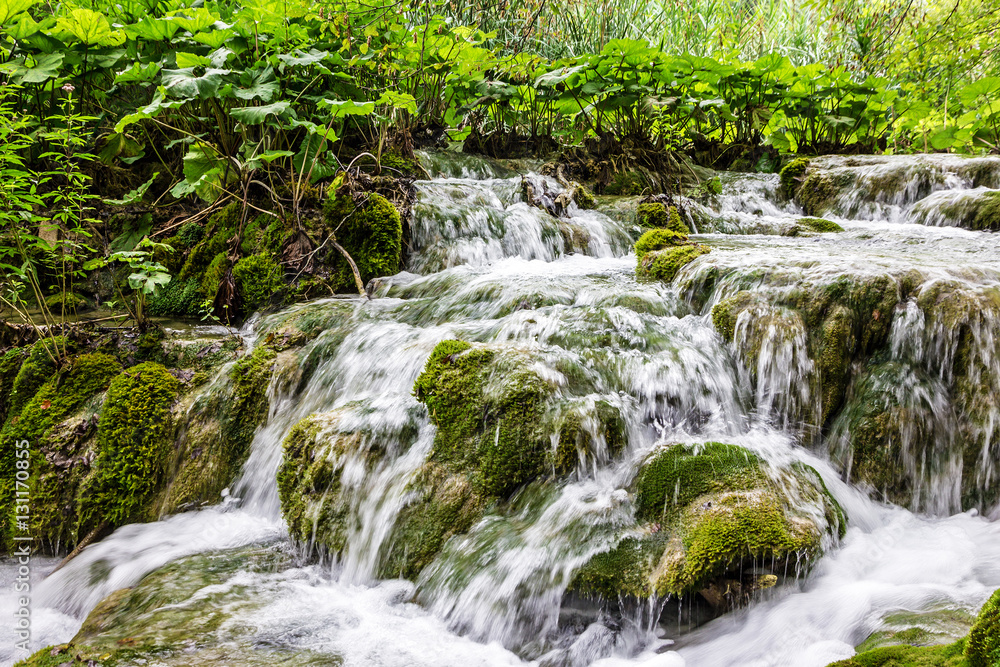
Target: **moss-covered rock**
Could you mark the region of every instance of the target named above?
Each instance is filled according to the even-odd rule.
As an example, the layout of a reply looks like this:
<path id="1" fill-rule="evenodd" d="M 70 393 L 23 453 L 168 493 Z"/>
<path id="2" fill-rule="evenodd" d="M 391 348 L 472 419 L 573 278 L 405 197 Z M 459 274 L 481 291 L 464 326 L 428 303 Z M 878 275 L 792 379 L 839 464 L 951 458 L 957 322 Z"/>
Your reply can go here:
<path id="1" fill-rule="evenodd" d="M 836 223 L 822 218 L 804 217 L 798 220 L 798 224 L 813 232 L 825 233 L 836 232 L 840 232 L 844 231 L 843 227 Z"/>
<path id="2" fill-rule="evenodd" d="M 234 481 L 247 457 L 256 431 L 266 420 L 269 411 L 268 388 L 274 370 L 276 351 L 263 343 L 233 364 L 224 377 L 215 382 L 196 398 L 193 405 L 177 420 L 184 419 L 184 428 L 169 466 L 169 482 L 159 497 L 155 509 L 159 514 L 177 511 L 219 501 L 221 491 Z"/>
<path id="3" fill-rule="evenodd" d="M 174 279 L 159 289 L 156 294 L 151 297 L 148 311 L 150 315 L 158 317 L 195 318 L 199 317 L 201 308 L 204 298 L 198 277 L 191 277 L 184 280 Z"/>
<path id="4" fill-rule="evenodd" d="M 666 282 L 671 282 L 683 267 L 710 251 L 709 247 L 699 244 L 685 244 L 646 252 L 639 258 L 636 273 L 637 277 Z"/>
<path id="5" fill-rule="evenodd" d="M 980 610 L 977 619 L 970 632 L 966 646 L 965 654 L 970 667 L 994 667 L 1000 663 L 1000 590 L 997 590 Z"/>
<path id="6" fill-rule="evenodd" d="M 593 193 L 582 184 L 576 184 L 573 193 L 573 200 L 580 209 L 593 209 L 597 207 L 597 201 Z"/>
<path id="7" fill-rule="evenodd" d="M 261 644 L 255 624 L 244 621 L 267 603 L 258 596 L 247 596 L 246 577 L 265 577 L 294 565 L 294 555 L 278 546 L 249 547 L 182 558 L 148 575 L 132 588 L 113 592 L 91 611 L 77 634 L 69 643 L 45 648 L 19 663 L 19 667 L 83 667 L 98 665 L 105 667 L 137 667 L 153 664 L 169 667 L 187 667 L 222 664 L 261 667 L 278 664 L 296 667 L 342 664 L 339 655 L 321 653 L 282 642 Z"/>
<path id="8" fill-rule="evenodd" d="M 634 246 L 637 257 L 641 260 L 650 252 L 678 246 L 682 246 L 688 244 L 688 237 L 684 234 L 673 230 L 662 228 L 656 228 L 645 232 L 636 242 Z"/>
<path id="9" fill-rule="evenodd" d="M 812 171 L 807 174 L 795 195 L 795 200 L 801 206 L 808 216 L 821 216 L 833 207 L 837 196 L 854 181 L 851 174 L 842 172 Z"/>
<path id="10" fill-rule="evenodd" d="M 6 422 L 12 401 L 14 383 L 22 364 L 25 360 L 27 349 L 16 347 L 0 353 L 0 425 Z"/>
<path id="11" fill-rule="evenodd" d="M 845 527 L 844 514 L 815 471 L 801 464 L 775 471 L 768 468 L 760 458 L 745 448 L 719 443 L 699 445 L 672 445 L 657 452 L 644 463 L 635 482 L 635 517 L 640 526 L 609 551 L 596 556 L 576 573 L 572 586 L 580 594 L 595 596 L 683 596 L 698 592 L 714 606 L 726 607 L 741 603 L 745 594 L 773 583 L 787 562 L 806 566 L 820 554 L 825 535 L 840 535 Z M 722 593 L 728 589 L 735 597 Z M 755 567 L 767 562 L 769 567 Z"/>
<path id="12" fill-rule="evenodd" d="M 26 359 L 24 359 L 13 381 L 8 406 L 9 415 L 17 415 L 40 387 L 49 380 L 58 367 L 62 350 L 72 350 L 74 346 L 68 339 L 62 336 L 52 338 L 43 338 L 32 345 Z"/>
<path id="13" fill-rule="evenodd" d="M 691 232 L 684 223 L 676 206 L 668 206 L 659 202 L 648 202 L 638 204 L 636 213 L 639 226 L 646 228 L 659 228 L 669 230 L 682 235 L 686 235 Z"/>
<path id="14" fill-rule="evenodd" d="M 809 158 L 798 158 L 793 160 L 781 169 L 780 174 L 780 181 L 782 186 L 782 190 L 785 196 L 790 199 L 795 197 L 801 184 L 804 179 L 809 163 Z"/>
<path id="15" fill-rule="evenodd" d="M 153 362 L 145 362 L 123 372 L 111 382 L 100 418 L 97 437 L 98 452 L 94 473 L 86 482 L 80 497 L 81 532 L 105 524 L 112 527 L 131 522 L 151 519 L 151 500 L 163 484 L 168 461 L 173 450 L 174 425 L 171 410 L 181 389 L 181 383 L 161 365 Z"/>
<path id="16" fill-rule="evenodd" d="M 576 405 L 568 406 L 559 416 L 556 427 L 559 435 L 556 448 L 553 454 L 552 465 L 560 473 L 570 473 L 579 466 L 595 461 L 605 461 L 621 452 L 627 444 L 627 428 L 618 408 L 605 400 L 585 400 Z"/>
<path id="17" fill-rule="evenodd" d="M 82 296 L 72 292 L 52 294 L 45 298 L 45 305 L 47 309 L 56 314 L 63 315 L 75 314 L 88 308 L 90 303 Z"/>
<path id="18" fill-rule="evenodd" d="M 261 253 L 242 258 L 233 267 L 233 276 L 236 282 L 246 312 L 251 313 L 266 305 L 273 294 L 279 290 L 283 284 L 281 267 L 275 262 L 269 254 Z"/>
<path id="19" fill-rule="evenodd" d="M 393 275 L 399 271 L 401 263 L 402 241 L 402 223 L 399 213 L 393 205 L 381 195 L 369 192 L 361 202 L 356 202 L 348 192 L 342 191 L 328 198 L 324 205 L 324 212 L 327 226 L 334 232 L 339 243 L 350 255 L 356 264 L 362 279 L 365 283 L 375 277 Z M 346 260 L 334 250 L 328 257 L 331 268 L 330 285 L 336 292 L 357 292 L 354 276 Z"/>

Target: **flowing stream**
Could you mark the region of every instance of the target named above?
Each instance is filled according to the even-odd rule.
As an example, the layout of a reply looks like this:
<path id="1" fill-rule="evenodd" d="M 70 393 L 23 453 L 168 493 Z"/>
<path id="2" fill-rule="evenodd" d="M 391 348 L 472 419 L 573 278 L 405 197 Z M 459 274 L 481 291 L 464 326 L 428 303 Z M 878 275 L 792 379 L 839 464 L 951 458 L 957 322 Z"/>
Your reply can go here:
<path id="1" fill-rule="evenodd" d="M 302 309 L 324 329 L 300 354 L 316 368 L 307 377 L 278 372 L 270 387 L 271 415 L 256 435 L 244 472 L 224 503 L 216 507 L 121 528 L 36 586 L 33 647 L 68 641 L 98 601 L 178 558 L 253 544 L 287 542 L 275 482 L 284 437 L 302 417 L 336 411 L 343 422 L 378 435 L 387 453 L 375 466 L 346 465 L 344 475 L 356 524 L 339 559 L 318 563 L 304 559 L 277 572 L 237 572 L 243 605 L 233 604 L 223 629 L 250 626 L 248 644 L 339 655 L 346 665 L 502 665 L 823 666 L 847 656 L 892 613 L 950 609 L 973 613 L 1000 584 L 1000 525 L 994 505 L 961 513 L 962 485 L 994 485 L 995 449 L 984 449 L 977 479 L 962 479 L 961 466 L 948 465 L 947 439 L 962 416 L 942 397 L 956 343 L 911 300 L 893 312 L 890 357 L 932 378 L 903 392 L 941 437 L 941 460 L 905 459 L 916 482 L 911 506 L 886 505 L 843 481 L 836 427 L 822 433 L 814 364 L 805 352 L 801 323 L 774 324 L 750 362 L 742 352 L 748 321 L 729 345 L 714 331 L 711 306 L 740 290 L 780 290 L 801 281 L 834 282 L 838 277 L 917 269 L 923 282 L 946 281 L 976 295 L 998 290 L 1000 249 L 992 233 L 967 231 L 928 214 L 926 198 L 959 199 L 969 191 L 1000 185 L 1000 160 L 979 165 L 995 180 L 975 183 L 952 158 L 884 158 L 853 165 L 831 157 L 829 169 L 858 171 L 854 187 L 841 195 L 830 217 L 846 229 L 839 234 L 789 235 L 803 213 L 780 196 L 777 175 L 725 174 L 723 194 L 703 203 L 688 202 L 689 223 L 712 252 L 684 268 L 672 284 L 637 281 L 631 245 L 636 230 L 628 207 L 618 200 L 558 220 L 524 202 L 517 171 L 463 155 L 425 155 L 433 180 L 419 183 L 407 271 L 379 281 L 373 301 L 344 297 L 300 305 L 256 321 L 244 332 L 248 340 Z M 812 570 L 760 595 L 750 606 L 702 624 L 674 600 L 623 608 L 616 616 L 580 607 L 566 592 L 571 573 L 633 524 L 626 491 L 645 456 L 661 443 L 720 441 L 745 446 L 775 465 L 799 460 L 816 468 L 851 520 L 845 537 L 826 544 L 826 553 Z M 430 453 L 435 431 L 411 390 L 435 344 L 449 338 L 489 343 L 531 356 L 534 369 L 571 405 L 607 401 L 622 411 L 629 443 L 617 456 L 598 448 L 564 484 L 520 496 L 506 516 L 488 516 L 463 535 L 454 537 L 416 581 L 375 579 L 379 553 L 406 498 L 406 485 Z M 972 351 L 994 383 L 1000 382 L 998 311 L 984 311 Z M 870 179 L 894 173 L 902 184 L 886 196 L 871 196 Z M 10 612 L 13 565 L 4 564 L 0 613 Z M 35 575 L 45 574 L 56 561 L 38 561 Z"/>

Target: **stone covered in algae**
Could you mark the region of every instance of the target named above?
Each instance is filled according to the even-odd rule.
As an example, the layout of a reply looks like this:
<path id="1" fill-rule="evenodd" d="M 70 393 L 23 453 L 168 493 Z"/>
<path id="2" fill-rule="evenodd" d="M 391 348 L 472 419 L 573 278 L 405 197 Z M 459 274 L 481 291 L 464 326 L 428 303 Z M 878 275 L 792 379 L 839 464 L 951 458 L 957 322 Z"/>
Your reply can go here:
<path id="1" fill-rule="evenodd" d="M 635 245 L 637 260 L 636 274 L 638 278 L 671 282 L 682 268 L 704 254 L 710 252 L 709 247 L 689 242 L 686 234 L 670 229 L 658 229 L 647 230 L 638 240 Z"/>
<path id="2" fill-rule="evenodd" d="M 293 566 L 294 556 L 279 546 L 262 545 L 181 558 L 147 575 L 132 588 L 121 589 L 110 594 L 90 612 L 79 631 L 67 644 L 47 647 L 18 663 L 18 667 L 141 667 L 153 664 L 174 667 L 223 664 L 262 667 L 279 664 L 291 667 L 341 664 L 341 656 L 291 646 L 278 642 L 261 641 L 255 625 L 244 620 L 266 603 L 249 593 L 247 582 L 251 576 L 264 577 Z"/>
<path id="3" fill-rule="evenodd" d="M 325 223 L 333 231 L 338 241 L 356 263 L 362 282 L 366 283 L 374 277 L 394 275 L 399 271 L 402 259 L 402 222 L 399 212 L 389 201 L 379 194 L 369 193 L 360 201 L 356 201 L 348 191 L 344 190 L 329 197 L 324 205 Z M 337 292 L 357 293 L 355 280 L 348 262 L 334 249 L 328 256 L 331 273 L 329 280 L 330 287 Z"/>
<path id="4" fill-rule="evenodd" d="M 720 443 L 697 445 L 673 444 L 653 454 L 644 463 L 633 486 L 636 528 L 611 550 L 597 555 L 576 573 L 571 587 L 580 594 L 613 599 L 624 595 L 639 598 L 671 596 L 680 597 L 699 592 L 714 606 L 728 607 L 741 603 L 744 593 L 773 584 L 789 568 L 807 566 L 819 556 L 827 539 L 841 535 L 847 523 L 844 514 L 815 471 L 799 463 L 777 471 L 768 470 L 761 458 L 741 447 Z M 753 567 L 766 562 L 769 571 Z"/>

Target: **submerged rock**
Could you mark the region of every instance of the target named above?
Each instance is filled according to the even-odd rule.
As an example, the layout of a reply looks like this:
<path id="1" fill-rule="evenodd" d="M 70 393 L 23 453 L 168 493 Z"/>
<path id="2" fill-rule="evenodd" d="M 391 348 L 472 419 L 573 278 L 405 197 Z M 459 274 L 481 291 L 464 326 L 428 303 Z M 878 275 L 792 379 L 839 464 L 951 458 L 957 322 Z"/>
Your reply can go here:
<path id="1" fill-rule="evenodd" d="M 640 469 L 634 485 L 636 528 L 611 550 L 597 555 L 576 573 L 572 587 L 579 594 L 614 599 L 620 596 L 643 598 L 700 594 L 714 607 L 724 609 L 744 603 L 753 591 L 771 586 L 786 575 L 796 576 L 822 553 L 824 545 L 846 530 L 846 517 L 815 471 L 800 464 L 777 470 L 770 469 L 757 455 L 743 448 L 720 443 L 697 445 L 671 445 L 650 456 Z"/>

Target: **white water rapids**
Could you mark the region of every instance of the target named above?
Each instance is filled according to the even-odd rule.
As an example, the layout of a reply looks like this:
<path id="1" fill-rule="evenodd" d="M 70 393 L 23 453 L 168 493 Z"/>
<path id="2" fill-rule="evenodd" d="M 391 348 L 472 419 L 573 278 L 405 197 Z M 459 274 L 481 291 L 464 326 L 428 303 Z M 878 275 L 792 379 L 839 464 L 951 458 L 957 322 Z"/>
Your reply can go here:
<path id="1" fill-rule="evenodd" d="M 430 155 L 426 162 L 437 178 L 419 185 L 408 271 L 382 281 L 372 302 L 346 297 L 296 306 L 326 319 L 326 326 L 304 353 L 319 361 L 303 386 L 278 374 L 270 387 L 271 415 L 257 434 L 241 479 L 221 506 L 121 528 L 34 587 L 32 649 L 70 640 L 89 611 L 104 597 L 180 557 L 262 542 L 287 541 L 274 481 L 284 437 L 295 423 L 310 414 L 335 410 L 389 442 L 388 455 L 368 474 L 358 465 L 349 481 L 358 524 L 340 561 L 237 576 L 259 603 L 252 615 L 234 618 L 270 645 L 340 655 L 348 666 L 601 665 L 822 667 L 847 656 L 892 613 L 947 608 L 974 612 L 1000 584 L 1000 522 L 995 508 L 957 513 L 953 471 L 931 473 L 919 513 L 877 502 L 845 483 L 827 457 L 828 443 L 813 441 L 818 395 L 808 389 L 812 366 L 792 339 L 762 346 L 753 374 L 712 328 L 710 306 L 737 290 L 764 286 L 759 275 L 792 274 L 816 279 L 914 266 L 931 279 L 960 281 L 971 290 L 995 289 L 1000 281 L 1000 249 L 992 233 L 913 224 L 907 214 L 923 196 L 973 189 L 976 184 L 948 171 L 951 162 L 896 158 L 861 169 L 912 168 L 914 183 L 882 203 L 844 195 L 843 234 L 776 236 L 794 225 L 801 212 L 778 197 L 776 175 L 726 175 L 723 194 L 707 207 L 690 204 L 712 222 L 697 239 L 713 248 L 668 285 L 636 281 L 629 236 L 633 222 L 614 205 L 557 220 L 521 200 L 519 176 L 481 161 Z M 743 445 L 772 462 L 802 461 L 816 468 L 849 517 L 849 529 L 808 574 L 762 594 L 752 605 L 696 627 L 670 599 L 661 608 L 625 608 L 618 618 L 575 608 L 565 594 L 570 572 L 612 545 L 610 532 L 631 523 L 621 501 L 641 461 L 658 443 L 712 441 Z M 507 517 L 487 517 L 466 534 L 454 537 L 416 582 L 374 580 L 378 554 L 404 501 L 406 483 L 429 454 L 435 430 L 411 391 L 436 342 L 451 338 L 499 344 L 533 353 L 537 371 L 572 401 L 606 400 L 620 409 L 629 427 L 626 452 L 585 462 L 568 482 L 543 497 L 525 498 Z M 892 353 L 936 369 L 951 348 L 914 313 L 915 303 L 894 314 Z M 0 615 L 13 614 L 15 565 L 0 566 Z M 732 269 L 701 297 L 685 291 L 712 267 Z M 977 344 L 986 368 L 995 367 L 997 342 L 988 331 Z M 6 664 L 25 657 L 0 633 L 0 660 Z M 53 568 L 55 560 L 37 560 L 36 578 Z M 262 331 L 288 310 L 254 323 Z"/>

